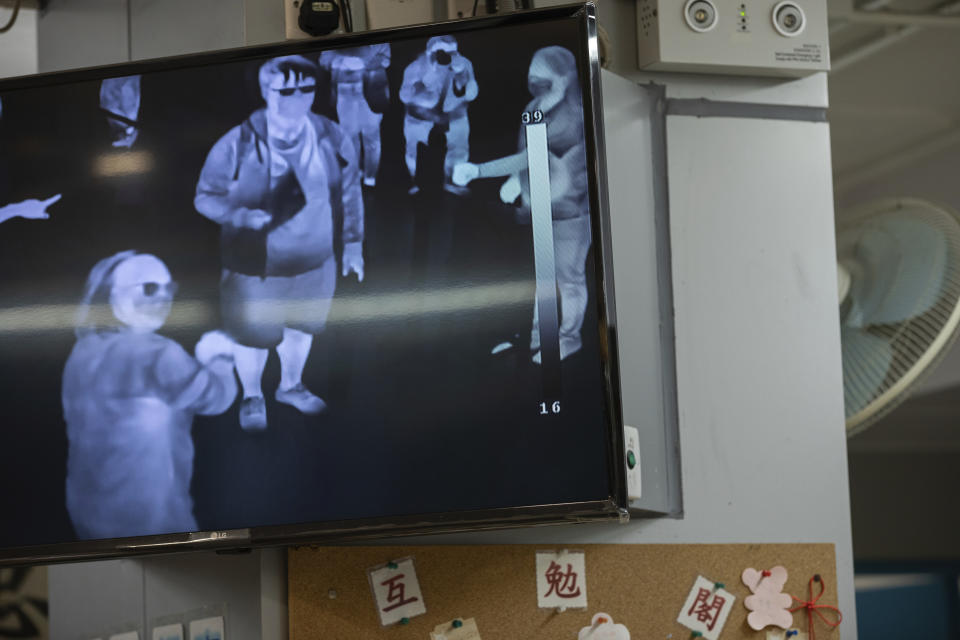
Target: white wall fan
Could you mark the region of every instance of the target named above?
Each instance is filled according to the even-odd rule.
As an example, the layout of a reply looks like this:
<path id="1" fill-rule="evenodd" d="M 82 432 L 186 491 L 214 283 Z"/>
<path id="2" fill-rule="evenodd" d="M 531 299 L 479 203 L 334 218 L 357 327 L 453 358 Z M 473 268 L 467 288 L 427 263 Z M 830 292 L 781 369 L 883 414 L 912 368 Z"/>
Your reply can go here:
<path id="1" fill-rule="evenodd" d="M 896 407 L 937 364 L 956 339 L 960 325 L 960 214 L 946 207 L 916 198 L 894 198 L 872 202 L 838 216 L 837 235 L 838 274 L 846 426 L 848 437 L 868 427 Z"/>

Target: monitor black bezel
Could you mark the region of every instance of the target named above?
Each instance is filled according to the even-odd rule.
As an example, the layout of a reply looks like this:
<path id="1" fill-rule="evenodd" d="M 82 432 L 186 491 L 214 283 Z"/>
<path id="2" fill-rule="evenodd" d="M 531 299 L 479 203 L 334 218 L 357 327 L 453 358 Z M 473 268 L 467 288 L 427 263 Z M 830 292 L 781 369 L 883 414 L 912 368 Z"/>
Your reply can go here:
<path id="1" fill-rule="evenodd" d="M 422 37 L 560 19 L 578 18 L 588 60 L 579 57 L 584 105 L 584 128 L 590 173 L 588 181 L 593 235 L 600 351 L 607 415 L 607 446 L 609 495 L 592 501 L 526 506 L 500 509 L 423 514 L 345 521 L 281 525 L 232 530 L 157 535 L 15 547 L 0 549 L 0 565 L 51 563 L 191 550 L 227 551 L 254 547 L 304 544 L 449 532 L 470 531 L 575 522 L 628 519 L 624 456 L 624 443 L 617 358 L 616 319 L 613 295 L 612 256 L 603 134 L 596 10 L 592 2 L 424 25 L 377 30 L 326 38 L 296 41 L 43 74 L 0 80 L 0 94 L 10 91 L 205 65 L 239 62 L 255 58 L 315 52 L 322 48 L 356 46 L 399 38 Z"/>

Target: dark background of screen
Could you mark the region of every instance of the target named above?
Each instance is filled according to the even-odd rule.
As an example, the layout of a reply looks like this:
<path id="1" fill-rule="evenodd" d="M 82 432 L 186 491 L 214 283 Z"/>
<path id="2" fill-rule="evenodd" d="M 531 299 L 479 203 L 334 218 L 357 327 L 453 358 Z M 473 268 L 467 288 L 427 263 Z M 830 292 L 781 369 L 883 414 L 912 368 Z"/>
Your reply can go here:
<path id="1" fill-rule="evenodd" d="M 588 270 L 590 301 L 583 331 L 585 349 L 563 363 L 562 413 L 540 417 L 540 377 L 527 349 L 534 295 L 531 227 L 516 223 L 513 208 L 498 202 L 500 180 L 478 181 L 467 198 L 446 194 L 407 196 L 410 181 L 403 161 L 402 106 L 397 96 L 405 67 L 425 49 L 426 37 L 392 42 L 391 106 L 382 124 L 382 159 L 377 189 L 366 192 L 366 280 L 339 279 L 327 330 L 315 340 L 303 380 L 331 406 L 322 417 L 306 417 L 272 399 L 280 375 L 276 354 L 272 351 L 263 380 L 270 426 L 263 434 L 244 433 L 237 424 L 238 402 L 224 415 L 194 419 L 196 453 L 192 492 L 200 528 L 208 530 L 594 500 L 610 496 L 601 364 L 597 343 L 596 293 L 592 266 Z M 162 257 L 180 286 L 177 300 L 206 299 L 218 308 L 219 228 L 194 210 L 193 197 L 200 169 L 212 143 L 261 105 L 254 61 L 146 74 L 142 79 L 141 133 L 133 149 L 151 154 L 152 172 L 108 179 L 93 175 L 98 156 L 112 153 L 106 120 L 99 110 L 99 80 L 4 93 L 0 125 L 0 202 L 64 194 L 47 221 L 12 220 L 0 226 L 0 310 L 33 305 L 74 305 L 79 299 L 90 267 L 101 258 L 130 247 Z M 72 326 L 58 331 L 0 331 L 0 547 L 74 541 L 64 497 L 67 444 L 60 400 L 61 371 L 74 342 Z M 516 152 L 521 110 L 530 99 L 525 82 L 529 63 L 536 49 L 558 43 L 581 57 L 578 19 L 458 33 L 460 51 L 473 62 L 480 95 L 471 105 L 471 160 L 482 161 Z M 429 293 L 504 282 L 526 285 L 527 298 L 509 304 L 433 313 Z M 338 302 L 350 296 L 374 296 L 400 293 L 408 314 L 387 320 L 347 321 Z M 209 326 L 160 331 L 191 350 L 197 339 Z M 515 335 L 521 349 L 490 356 L 492 346 Z M 314 110 L 336 117 L 321 89 Z"/>

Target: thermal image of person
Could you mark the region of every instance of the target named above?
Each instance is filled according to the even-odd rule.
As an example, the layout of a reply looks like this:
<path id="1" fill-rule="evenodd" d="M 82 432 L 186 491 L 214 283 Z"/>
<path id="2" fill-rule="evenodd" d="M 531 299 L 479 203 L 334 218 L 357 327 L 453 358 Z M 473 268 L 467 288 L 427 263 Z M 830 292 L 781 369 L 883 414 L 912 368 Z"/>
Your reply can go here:
<path id="1" fill-rule="evenodd" d="M 404 123 L 405 159 L 411 178 L 416 180 L 418 148 L 420 144 L 427 145 L 431 131 L 435 126 L 444 130 L 447 148 L 444 163 L 445 176 L 449 181 L 454 165 L 469 160 L 469 134 L 468 105 L 478 96 L 478 87 L 471 62 L 459 53 L 457 41 L 450 35 L 432 37 L 428 40 L 426 51 L 405 68 L 402 86 L 399 95 L 406 108 Z M 418 190 L 415 185 L 411 192 Z"/>
<path id="2" fill-rule="evenodd" d="M 582 104 L 575 59 L 572 53 L 563 47 L 552 46 L 538 50 L 533 57 L 528 74 L 528 88 L 533 97 L 524 110 L 528 113 L 540 112 L 546 125 L 549 165 L 556 276 L 560 295 L 561 319 L 559 334 L 561 360 L 578 351 L 582 345 L 581 331 L 587 304 L 586 259 L 591 243 L 586 157 L 583 126 Z M 518 153 L 481 164 L 463 163 L 455 167 L 453 178 L 455 184 L 463 186 L 475 179 L 509 176 L 500 189 L 501 200 L 511 204 L 521 197 L 521 210 L 528 215 L 530 211 L 530 194 L 525 135 L 521 128 Z M 540 338 L 538 310 L 535 304 L 531 340 L 534 362 L 540 362 Z"/>
<path id="3" fill-rule="evenodd" d="M 139 135 L 138 120 L 141 103 L 141 75 L 130 76 L 104 79 L 101 83 L 100 90 L 100 108 L 106 117 L 113 136 L 112 146 L 116 148 L 131 148 Z"/>
<path id="4" fill-rule="evenodd" d="M 331 85 L 336 97 L 336 110 L 341 129 L 351 140 L 358 154 L 363 151 L 363 183 L 368 186 L 375 186 L 381 153 L 381 133 L 380 128 L 384 112 L 389 104 L 389 84 L 386 72 L 391 62 L 390 45 L 385 43 L 351 48 L 324 51 L 319 58 L 319 64 L 330 72 Z"/>
<path id="5" fill-rule="evenodd" d="M 18 217 L 37 220 L 46 219 L 50 217 L 47 209 L 61 199 L 61 193 L 43 200 L 29 199 L 19 202 L 5 204 L 4 182 L 5 176 L 0 175 L 0 224 L 13 218 Z M 0 122 L 3 117 L 3 106 L 2 99 L 0 99 Z"/>
<path id="6" fill-rule="evenodd" d="M 317 86 L 318 66 L 303 56 L 293 55 L 271 59 L 259 69 L 260 90 L 266 105 L 219 139 L 208 155 L 197 186 L 195 206 L 200 213 L 221 226 L 221 309 L 225 331 L 238 343 L 234 355 L 243 394 L 239 417 L 242 428 L 256 431 L 267 427 L 267 413 L 261 382 L 269 350 L 275 347 L 281 363 L 281 379 L 275 398 L 309 416 L 322 412 L 327 404 L 303 385 L 302 377 L 314 336 L 324 330 L 336 285 L 337 260 L 334 251 L 334 220 L 342 220 L 342 276 L 354 272 L 362 282 L 365 266 L 362 253 L 364 214 L 357 156 L 350 138 L 332 121 L 311 111 Z"/>
<path id="7" fill-rule="evenodd" d="M 205 334 L 197 344 L 195 358 L 172 340 L 157 334 L 170 313 L 176 287 L 164 262 L 152 255 L 125 251 L 99 261 L 90 272 L 76 319 L 76 342 L 64 367 L 62 387 L 63 413 L 67 427 L 68 447 L 66 490 L 69 514 L 79 539 L 99 539 L 197 530 L 190 493 L 194 454 L 191 431 L 194 415 L 214 415 L 227 411 L 237 396 L 230 341 L 217 331 Z"/>

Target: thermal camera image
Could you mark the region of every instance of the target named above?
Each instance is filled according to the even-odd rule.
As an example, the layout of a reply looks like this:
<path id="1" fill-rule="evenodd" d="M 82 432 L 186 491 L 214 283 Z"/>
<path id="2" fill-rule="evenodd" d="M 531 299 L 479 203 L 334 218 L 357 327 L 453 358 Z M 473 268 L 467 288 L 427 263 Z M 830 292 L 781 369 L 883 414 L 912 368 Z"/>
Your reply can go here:
<path id="1" fill-rule="evenodd" d="M 600 338 L 603 328 L 591 183 L 592 115 L 584 105 L 588 62 L 577 21 L 555 21 L 534 30 L 513 26 L 330 48 L 212 64 L 166 68 L 0 93 L 0 211 L 11 213 L 0 229 L 0 381 L 19 391 L 5 401 L 8 428 L 0 431 L 0 478 L 9 486 L 28 468 L 37 482 L 26 496 L 13 491 L 0 495 L 0 512 L 23 526 L 0 530 L 0 547 L 576 502 L 609 495 L 608 422 Z"/>

